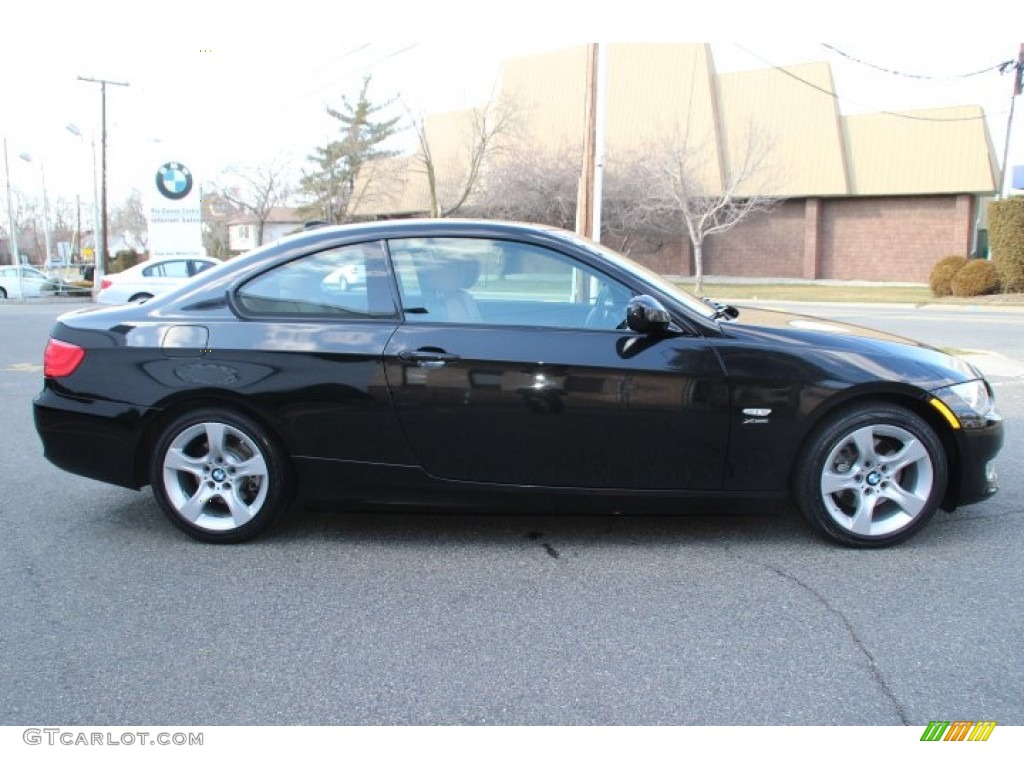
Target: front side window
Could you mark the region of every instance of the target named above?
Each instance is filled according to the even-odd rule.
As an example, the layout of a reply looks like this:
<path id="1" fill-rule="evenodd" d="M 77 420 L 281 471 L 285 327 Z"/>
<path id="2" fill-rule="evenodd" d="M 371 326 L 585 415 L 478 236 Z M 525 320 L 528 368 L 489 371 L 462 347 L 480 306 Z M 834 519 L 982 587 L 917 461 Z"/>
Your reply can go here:
<path id="1" fill-rule="evenodd" d="M 340 247 L 303 257 L 278 266 L 248 281 L 239 288 L 236 295 L 237 304 L 247 313 L 257 315 L 323 315 L 362 319 L 394 317 L 396 312 L 381 244 L 377 241 Z"/>
<path id="2" fill-rule="evenodd" d="M 407 323 L 433 322 L 473 324 L 535 326 L 561 328 L 611 329 L 624 327 L 626 305 L 634 292 L 616 280 L 558 252 L 525 243 L 475 238 L 411 238 L 388 241 Z"/>

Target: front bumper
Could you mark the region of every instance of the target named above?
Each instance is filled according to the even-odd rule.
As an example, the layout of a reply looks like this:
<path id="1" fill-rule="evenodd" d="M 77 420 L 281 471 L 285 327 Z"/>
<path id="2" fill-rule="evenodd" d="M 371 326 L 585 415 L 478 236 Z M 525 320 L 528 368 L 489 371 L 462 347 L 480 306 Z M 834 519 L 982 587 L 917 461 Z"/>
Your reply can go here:
<path id="1" fill-rule="evenodd" d="M 999 488 L 995 468 L 995 459 L 1003 444 L 1004 432 L 1002 420 L 989 418 L 983 426 L 959 430 L 958 439 L 958 447 L 960 455 L 960 468 L 959 477 L 951 478 L 955 484 L 953 497 L 943 506 L 951 510 L 958 506 L 979 502 L 995 494 Z"/>

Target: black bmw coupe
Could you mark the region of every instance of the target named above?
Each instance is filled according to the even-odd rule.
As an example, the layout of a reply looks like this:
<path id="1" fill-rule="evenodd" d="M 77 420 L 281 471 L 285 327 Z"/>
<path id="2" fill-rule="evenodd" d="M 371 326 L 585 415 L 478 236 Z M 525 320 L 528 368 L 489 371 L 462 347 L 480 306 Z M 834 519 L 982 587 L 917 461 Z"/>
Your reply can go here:
<path id="1" fill-rule="evenodd" d="M 181 287 L 142 304 L 76 311 L 59 317 L 45 351 L 44 387 L 34 402 L 35 422 L 48 460 L 70 472 L 135 489 L 149 484 L 170 520 L 198 540 L 236 543 L 261 533 L 299 498 L 310 504 L 374 503 L 575 508 L 637 511 L 702 509 L 698 500 L 781 502 L 791 498 L 814 527 L 843 544 L 870 547 L 897 543 L 916 533 L 937 511 L 984 499 L 997 490 L 993 461 L 1004 438 L 990 385 L 972 365 L 938 350 L 876 331 L 776 312 L 728 307 L 700 300 L 616 253 L 563 230 L 490 221 L 406 220 L 317 228 L 270 244 L 204 272 Z"/>

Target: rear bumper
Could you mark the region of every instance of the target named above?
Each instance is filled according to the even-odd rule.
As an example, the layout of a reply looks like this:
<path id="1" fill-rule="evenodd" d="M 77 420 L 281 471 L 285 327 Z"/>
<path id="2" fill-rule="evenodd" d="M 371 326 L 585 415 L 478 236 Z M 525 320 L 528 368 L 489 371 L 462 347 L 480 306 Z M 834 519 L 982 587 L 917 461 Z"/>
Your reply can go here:
<path id="1" fill-rule="evenodd" d="M 42 442 L 44 456 L 52 463 L 65 471 L 136 490 L 148 483 L 146 465 L 139 455 L 145 411 L 123 403 L 94 400 L 85 401 L 60 395 L 47 387 L 33 402 L 35 426 Z"/>

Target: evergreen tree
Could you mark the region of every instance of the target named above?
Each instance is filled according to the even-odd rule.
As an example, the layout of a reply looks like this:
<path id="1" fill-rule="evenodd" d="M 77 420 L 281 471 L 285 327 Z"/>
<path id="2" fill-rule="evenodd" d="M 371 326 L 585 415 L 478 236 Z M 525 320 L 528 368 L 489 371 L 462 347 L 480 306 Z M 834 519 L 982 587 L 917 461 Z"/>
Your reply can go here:
<path id="1" fill-rule="evenodd" d="M 340 138 L 317 148 L 306 158 L 314 167 L 305 173 L 300 185 L 301 190 L 310 200 L 303 208 L 321 220 L 334 224 L 349 220 L 354 204 L 358 202 L 357 179 L 361 167 L 369 161 L 395 155 L 396 152 L 383 149 L 381 145 L 396 133 L 400 117 L 383 120 L 375 118 L 391 105 L 393 100 L 377 105 L 373 104 L 367 96 L 371 77 L 367 76 L 354 104 L 348 97 L 342 95 L 342 107 L 339 111 L 328 107 L 326 112 L 339 122 Z"/>

